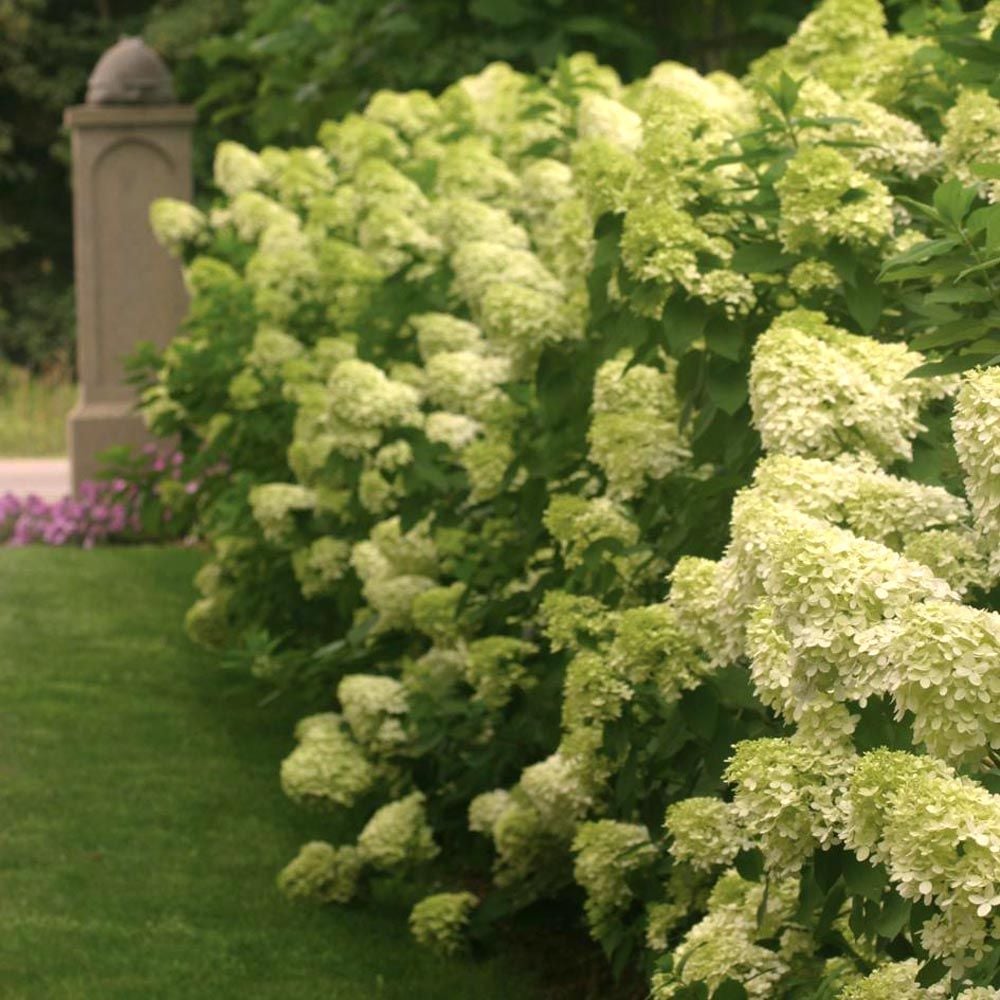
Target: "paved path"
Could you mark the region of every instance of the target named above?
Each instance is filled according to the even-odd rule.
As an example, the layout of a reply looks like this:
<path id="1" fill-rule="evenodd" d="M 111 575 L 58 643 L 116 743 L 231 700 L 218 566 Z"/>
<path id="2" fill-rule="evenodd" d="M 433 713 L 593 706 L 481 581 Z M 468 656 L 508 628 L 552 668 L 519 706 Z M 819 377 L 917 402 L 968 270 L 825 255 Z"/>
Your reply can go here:
<path id="1" fill-rule="evenodd" d="M 11 492 L 19 496 L 35 494 L 47 499 L 57 499 L 70 493 L 70 479 L 69 460 L 64 458 L 24 459 L 10 459 L 0 458 L 0 495 Z"/>

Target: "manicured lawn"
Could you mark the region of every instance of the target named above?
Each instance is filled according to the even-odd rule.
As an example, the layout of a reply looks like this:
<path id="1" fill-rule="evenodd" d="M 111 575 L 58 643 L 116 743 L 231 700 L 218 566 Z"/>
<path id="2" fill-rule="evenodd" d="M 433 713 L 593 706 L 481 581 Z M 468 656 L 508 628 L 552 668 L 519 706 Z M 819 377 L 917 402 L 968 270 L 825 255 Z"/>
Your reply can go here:
<path id="1" fill-rule="evenodd" d="M 274 874 L 305 839 L 339 834 L 335 823 L 301 814 L 286 802 L 277 783 L 277 763 L 291 747 L 290 733 L 300 705 L 258 706 L 261 692 L 219 671 L 211 656 L 191 648 L 179 626 L 199 556 L 191 551 L 159 549 L 54 550 L 0 550 L 0 997 L 21 1000 L 203 998 L 363 1000 L 538 997 L 526 973 L 497 959 L 487 963 L 441 962 L 413 945 L 406 929 L 407 902 L 383 888 L 377 907 L 318 910 L 290 906 L 274 890 Z"/>

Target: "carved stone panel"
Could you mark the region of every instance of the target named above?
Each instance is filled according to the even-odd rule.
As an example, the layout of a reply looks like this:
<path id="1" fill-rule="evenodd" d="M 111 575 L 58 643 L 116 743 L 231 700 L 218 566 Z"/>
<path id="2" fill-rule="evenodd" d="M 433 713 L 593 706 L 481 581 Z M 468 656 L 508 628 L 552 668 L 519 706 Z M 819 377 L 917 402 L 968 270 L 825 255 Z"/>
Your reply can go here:
<path id="1" fill-rule="evenodd" d="M 65 120 L 72 130 L 75 264 L 76 268 L 77 342 L 80 400 L 69 420 L 69 440 L 74 486 L 98 472 L 97 453 L 115 444 L 137 444 L 144 439 L 141 422 L 134 410 L 134 393 L 124 381 L 123 361 L 141 341 L 152 341 L 162 348 L 174 334 L 188 306 L 180 266 L 155 241 L 148 220 L 150 204 L 159 197 L 191 198 L 191 131 L 195 116 L 192 108 L 181 106 L 84 106 L 68 109 Z"/>

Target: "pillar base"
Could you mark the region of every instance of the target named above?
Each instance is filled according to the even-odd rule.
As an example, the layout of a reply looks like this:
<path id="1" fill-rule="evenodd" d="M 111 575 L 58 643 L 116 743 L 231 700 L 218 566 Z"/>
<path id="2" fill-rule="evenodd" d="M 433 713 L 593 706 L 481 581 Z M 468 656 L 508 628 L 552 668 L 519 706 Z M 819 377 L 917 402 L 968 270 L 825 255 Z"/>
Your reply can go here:
<path id="1" fill-rule="evenodd" d="M 141 416 L 134 411 L 134 403 L 124 402 L 78 403 L 67 417 L 68 446 L 71 463 L 71 477 L 73 493 L 77 494 L 82 481 L 95 478 L 102 468 L 99 456 L 111 447 L 120 446 L 139 447 L 154 440 L 148 431 Z"/>

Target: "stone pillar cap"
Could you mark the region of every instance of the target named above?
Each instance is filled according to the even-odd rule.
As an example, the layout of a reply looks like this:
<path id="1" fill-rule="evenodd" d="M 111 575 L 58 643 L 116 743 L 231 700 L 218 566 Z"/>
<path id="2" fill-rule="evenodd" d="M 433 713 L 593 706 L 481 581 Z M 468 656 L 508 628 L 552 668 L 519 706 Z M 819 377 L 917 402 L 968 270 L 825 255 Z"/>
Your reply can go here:
<path id="1" fill-rule="evenodd" d="M 92 105 L 162 105 L 175 103 L 175 98 L 171 74 L 160 56 L 137 37 L 123 37 L 100 57 L 88 81 L 86 103 Z"/>

